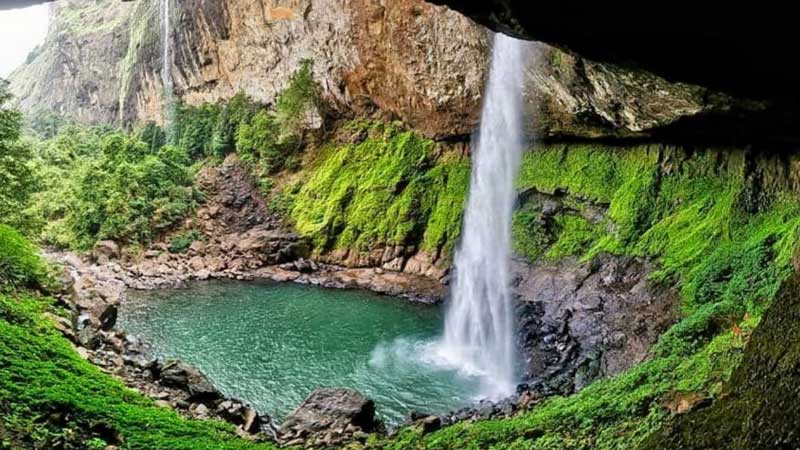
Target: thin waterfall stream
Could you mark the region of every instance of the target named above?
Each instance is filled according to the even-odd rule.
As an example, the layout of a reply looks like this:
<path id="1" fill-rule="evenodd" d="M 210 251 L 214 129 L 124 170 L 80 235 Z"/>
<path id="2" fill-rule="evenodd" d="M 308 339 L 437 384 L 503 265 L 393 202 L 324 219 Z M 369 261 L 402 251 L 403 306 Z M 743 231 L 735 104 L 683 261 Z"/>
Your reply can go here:
<path id="1" fill-rule="evenodd" d="M 174 108 L 174 84 L 171 69 L 171 60 L 172 56 L 171 47 L 171 11 L 170 4 L 171 0 L 161 0 L 160 9 L 162 40 L 162 64 L 160 74 L 162 82 L 163 90 L 164 125 L 166 130 L 170 131 L 173 122 Z"/>
<path id="2" fill-rule="evenodd" d="M 513 394 L 516 383 L 513 307 L 510 286 L 511 221 L 515 197 L 514 183 L 519 169 L 524 144 L 522 87 L 526 58 L 526 43 L 501 34 L 495 34 L 491 70 L 484 98 L 479 130 L 472 142 L 472 169 L 469 198 L 465 214 L 461 242 L 455 256 L 455 277 L 442 340 L 436 345 L 436 356 L 446 363 L 481 379 L 481 397 L 498 399 Z"/>

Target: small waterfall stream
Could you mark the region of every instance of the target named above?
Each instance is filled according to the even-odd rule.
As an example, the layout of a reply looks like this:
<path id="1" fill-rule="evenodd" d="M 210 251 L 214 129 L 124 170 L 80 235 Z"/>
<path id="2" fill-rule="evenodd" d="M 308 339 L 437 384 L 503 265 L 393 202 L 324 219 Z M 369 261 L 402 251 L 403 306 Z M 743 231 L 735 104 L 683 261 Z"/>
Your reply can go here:
<path id="1" fill-rule="evenodd" d="M 461 371 L 481 377 L 481 397 L 498 399 L 513 393 L 516 385 L 513 308 L 510 285 L 511 220 L 515 198 L 514 184 L 520 164 L 524 141 L 522 126 L 523 109 L 522 90 L 526 56 L 525 49 L 526 43 L 501 34 L 495 35 L 490 77 L 484 96 L 479 133 L 473 137 L 471 183 L 460 246 L 455 255 L 455 278 L 451 293 L 451 300 L 446 316 L 444 337 L 437 347 L 437 356 Z"/>
<path id="2" fill-rule="evenodd" d="M 170 131 L 173 122 L 174 110 L 174 84 L 171 69 L 172 58 L 171 39 L 172 34 L 171 25 L 171 0 L 161 0 L 160 7 L 162 50 L 161 71 L 160 75 L 162 80 L 163 92 L 164 124 L 166 130 Z"/>

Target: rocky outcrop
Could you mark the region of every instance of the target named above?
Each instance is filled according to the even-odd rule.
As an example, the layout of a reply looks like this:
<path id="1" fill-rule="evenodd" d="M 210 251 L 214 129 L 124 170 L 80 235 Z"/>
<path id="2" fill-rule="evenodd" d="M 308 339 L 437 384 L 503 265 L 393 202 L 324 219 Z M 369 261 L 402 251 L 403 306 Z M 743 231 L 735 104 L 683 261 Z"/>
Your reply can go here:
<path id="1" fill-rule="evenodd" d="M 339 445 L 354 438 L 364 440 L 368 433 L 376 429 L 378 425 L 375 416 L 375 407 L 374 402 L 355 391 L 347 389 L 321 388 L 311 393 L 300 406 L 287 416 L 280 429 L 280 436 L 288 446 L 304 444 L 308 446 L 318 445 L 328 447 Z"/>
<path id="2" fill-rule="evenodd" d="M 596 379 L 616 375 L 644 360 L 660 335 L 679 318 L 679 296 L 674 290 L 654 285 L 646 279 L 652 268 L 646 261 L 633 258 L 602 255 L 589 262 L 580 264 L 570 260 L 555 262 L 541 262 L 531 265 L 517 260 L 515 267 L 515 292 L 518 298 L 517 313 L 521 334 L 519 338 L 525 359 L 528 383 L 531 388 L 546 394 L 569 394 L 581 389 Z"/>
<path id="3" fill-rule="evenodd" d="M 64 264 L 69 274 L 63 278 L 73 280 L 58 298 L 72 315 L 72 319 L 48 313 L 56 329 L 73 342 L 79 355 L 97 366 L 102 370 L 121 379 L 127 384 L 153 399 L 161 406 L 174 408 L 186 416 L 201 419 L 215 418 L 227 421 L 237 426 L 240 432 L 250 435 L 259 434 L 266 438 L 275 438 L 275 427 L 269 417 L 261 415 L 253 408 L 236 399 L 225 397 L 198 368 L 182 361 L 168 361 L 164 364 L 150 356 L 150 351 L 138 340 L 114 329 L 116 322 L 117 304 L 124 299 L 125 289 L 123 282 L 104 272 L 92 271 L 99 266 L 90 266 L 71 256 L 49 254 L 50 259 L 57 259 Z"/>
<path id="4" fill-rule="evenodd" d="M 588 3 L 575 0 L 536 4 L 523 0 L 431 0 L 432 3 L 447 5 L 486 26 L 523 38 L 541 41 L 572 50 L 595 60 L 640 67 L 670 79 L 688 82 L 753 97 L 789 97 L 796 100 L 798 80 L 795 62 L 765 67 L 763 60 L 772 60 L 793 50 L 787 26 L 790 9 L 771 5 L 756 5 L 718 9 L 715 5 L 684 1 L 671 2 L 668 7 L 660 8 L 657 18 L 628 2 L 606 3 Z M 770 23 L 770 29 L 762 33 L 741 33 L 752 23 Z"/>
<path id="5" fill-rule="evenodd" d="M 343 4 L 333 0 L 300 0 L 288 3 L 245 0 L 180 1 L 173 22 L 171 71 L 177 95 L 188 103 L 215 102 L 242 91 L 263 102 L 272 103 L 303 59 L 310 59 L 324 98 L 334 115 L 399 119 L 428 137 L 462 141 L 475 128 L 489 57 L 490 40 L 486 30 L 453 11 L 418 0 L 387 2 L 360 0 Z M 30 113 L 40 109 L 57 111 L 85 123 L 129 124 L 147 120 L 163 121 L 161 67 L 158 2 L 149 0 L 127 3 L 111 0 L 88 2 L 65 0 L 57 4 L 48 39 L 27 64 L 11 75 L 12 89 L 22 110 Z M 657 135 L 661 129 L 685 122 L 704 123 L 718 117 L 737 117 L 761 110 L 761 104 L 742 102 L 700 87 L 671 82 L 638 69 L 593 62 L 542 44 L 531 44 L 539 61 L 528 70 L 527 99 L 537 119 L 530 122 L 531 131 L 541 137 L 636 137 Z M 733 130 L 708 125 L 694 132 L 727 137 Z"/>

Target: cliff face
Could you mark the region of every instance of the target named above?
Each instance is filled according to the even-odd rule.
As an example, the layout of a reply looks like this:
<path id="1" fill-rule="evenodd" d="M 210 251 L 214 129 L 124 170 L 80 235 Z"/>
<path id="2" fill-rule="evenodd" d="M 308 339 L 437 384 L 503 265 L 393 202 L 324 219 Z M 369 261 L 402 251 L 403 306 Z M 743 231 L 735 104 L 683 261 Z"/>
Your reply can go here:
<path id="1" fill-rule="evenodd" d="M 453 139 L 471 133 L 477 120 L 491 42 L 490 32 L 453 11 L 418 0 L 400 0 L 385 4 L 376 0 L 187 0 L 173 5 L 171 70 L 177 96 L 192 104 L 228 98 L 241 90 L 266 104 L 272 102 L 303 59 L 311 59 L 325 98 L 338 115 L 402 120 L 428 137 Z M 55 5 L 50 34 L 39 53 L 11 76 L 12 88 L 23 111 L 54 110 L 86 123 L 130 124 L 148 120 L 162 121 L 162 53 L 160 1 L 142 0 L 136 2 L 63 0 Z M 642 71 L 595 63 L 542 44 L 531 44 L 538 57 L 528 71 L 528 100 L 536 119 L 530 129 L 539 136 L 569 137 L 646 136 L 682 121 L 755 108 L 697 86 L 674 83 Z"/>
<path id="2" fill-rule="evenodd" d="M 126 54 L 133 4 L 120 2 L 104 2 L 101 7 L 90 7 L 77 0 L 66 0 L 52 7 L 50 29 L 45 43 L 29 56 L 29 63 L 21 67 L 11 75 L 12 91 L 21 110 L 30 113 L 46 110 L 69 116 L 82 123 L 113 123 L 119 115 L 119 106 L 115 95 L 122 80 L 123 73 L 117 68 Z"/>

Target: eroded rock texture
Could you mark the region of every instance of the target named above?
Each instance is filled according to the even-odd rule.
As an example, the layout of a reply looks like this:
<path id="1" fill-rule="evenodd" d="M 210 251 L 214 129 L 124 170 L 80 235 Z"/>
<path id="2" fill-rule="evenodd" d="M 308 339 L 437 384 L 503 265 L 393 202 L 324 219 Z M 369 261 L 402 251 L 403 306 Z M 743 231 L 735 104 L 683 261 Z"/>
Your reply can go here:
<path id="1" fill-rule="evenodd" d="M 481 95 L 489 64 L 490 32 L 452 10 L 417 0 L 356 0 L 344 3 L 336 0 L 189 0 L 177 3 L 170 38 L 173 48 L 170 65 L 177 96 L 192 104 L 223 99 L 242 91 L 265 103 L 273 102 L 304 58 L 314 61 L 314 75 L 334 116 L 399 119 L 431 138 L 465 140 L 478 119 Z M 141 0 L 136 2 L 63 0 L 55 5 L 51 30 L 45 44 L 32 55 L 30 62 L 12 74 L 12 88 L 23 111 L 55 110 L 87 123 L 129 124 L 147 120 L 164 121 L 159 1 Z M 736 115 L 762 108 L 758 103 L 743 103 L 700 87 L 671 82 L 636 69 L 595 63 L 539 43 L 531 46 L 539 61 L 529 69 L 526 95 L 534 115 L 529 128 L 541 137 L 648 136 L 683 119 Z M 710 133 L 725 134 L 728 130 L 706 129 Z"/>
<path id="2" fill-rule="evenodd" d="M 514 270 L 521 344 L 526 362 L 526 376 L 530 378 L 530 385 L 546 393 L 570 393 L 579 390 L 595 379 L 615 375 L 646 359 L 651 347 L 665 330 L 678 319 L 678 292 L 648 283 L 647 276 L 651 268 L 649 263 L 635 258 L 604 255 L 582 264 L 569 260 L 549 263 L 543 262 L 530 265 L 518 260 Z"/>

